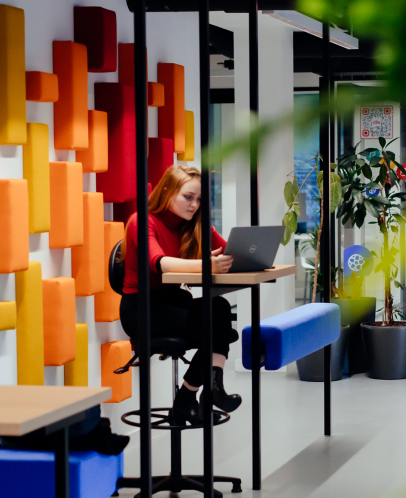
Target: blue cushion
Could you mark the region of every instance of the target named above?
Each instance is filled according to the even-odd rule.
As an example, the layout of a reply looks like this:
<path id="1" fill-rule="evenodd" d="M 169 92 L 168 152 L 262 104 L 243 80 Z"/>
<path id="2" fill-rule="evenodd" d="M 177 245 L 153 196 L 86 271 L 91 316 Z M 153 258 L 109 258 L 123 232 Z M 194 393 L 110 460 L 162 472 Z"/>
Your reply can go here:
<path id="1" fill-rule="evenodd" d="M 0 494 L 5 497 L 22 498 L 55 498 L 55 458 L 52 452 L 24 450 L 0 449 Z M 118 456 L 102 455 L 94 451 L 85 451 L 81 452 L 71 452 L 69 457 L 70 469 L 70 498 L 109 498 L 116 489 L 116 482 L 118 478 L 123 476 L 123 452 Z"/>
<path id="2" fill-rule="evenodd" d="M 320 349 L 339 339 L 341 328 L 340 309 L 337 304 L 323 303 L 308 304 L 269 318 L 260 322 L 261 356 L 265 355 L 264 361 L 261 362 L 261 366 L 265 365 L 265 370 L 276 370 L 286 365 Z M 242 339 L 242 354 L 243 366 L 248 369 L 252 369 L 251 352 L 251 325 L 243 328 Z"/>

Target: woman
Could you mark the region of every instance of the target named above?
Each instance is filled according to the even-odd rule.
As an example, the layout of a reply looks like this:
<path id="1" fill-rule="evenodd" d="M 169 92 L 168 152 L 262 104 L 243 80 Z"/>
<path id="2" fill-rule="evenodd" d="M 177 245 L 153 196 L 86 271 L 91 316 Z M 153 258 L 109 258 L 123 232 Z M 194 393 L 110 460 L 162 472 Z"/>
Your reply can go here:
<path id="1" fill-rule="evenodd" d="M 184 377 L 184 382 L 176 396 L 173 408 L 176 419 L 181 423 L 201 424 L 202 420 L 199 414 L 199 405 L 196 398 L 197 392 L 203 383 L 202 374 L 202 352 L 201 299 L 193 299 L 192 294 L 176 285 L 161 284 L 161 272 L 202 272 L 201 247 L 201 174 L 196 168 L 180 165 L 173 165 L 167 170 L 149 198 L 149 256 L 151 291 L 150 297 L 151 315 L 151 337 L 181 337 L 193 342 L 198 349 Z M 231 327 L 231 310 L 228 301 L 221 297 L 215 297 L 213 301 L 213 403 L 222 410 L 230 412 L 238 408 L 242 401 L 239 395 L 227 395 L 223 386 L 223 369 L 229 350 L 229 344 L 235 339 L 236 333 Z M 138 339 L 137 320 L 138 275 L 137 270 L 137 213 L 129 219 L 126 228 L 126 233 L 122 247 L 122 258 L 125 258 L 125 277 L 120 310 L 121 322 L 126 333 L 134 339 Z M 212 227 L 212 273 L 227 273 L 232 264 L 232 257 L 222 254 L 226 244 L 225 240 Z"/>

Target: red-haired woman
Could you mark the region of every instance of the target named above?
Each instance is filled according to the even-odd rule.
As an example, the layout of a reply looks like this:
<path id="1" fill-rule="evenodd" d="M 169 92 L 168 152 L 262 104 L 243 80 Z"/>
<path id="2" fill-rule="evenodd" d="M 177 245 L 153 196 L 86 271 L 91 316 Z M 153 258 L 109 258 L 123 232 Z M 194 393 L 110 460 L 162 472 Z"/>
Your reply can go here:
<path id="1" fill-rule="evenodd" d="M 172 337 L 180 337 L 190 340 L 199 347 L 184 377 L 184 383 L 177 393 L 174 403 L 174 414 L 180 424 L 186 421 L 195 424 L 201 424 L 202 420 L 199 414 L 199 405 L 196 398 L 196 394 L 203 382 L 202 375 L 202 353 L 200 347 L 203 333 L 201 324 L 202 306 L 201 299 L 193 299 L 192 294 L 176 285 L 161 284 L 161 272 L 184 272 L 189 273 L 202 271 L 201 248 L 201 174 L 196 168 L 180 165 L 174 165 L 167 169 L 161 180 L 149 197 L 149 256 L 151 291 L 151 338 Z M 229 350 L 229 345 L 237 335 L 231 326 L 231 310 L 228 301 L 221 297 L 215 297 L 213 301 L 213 403 L 222 410 L 230 412 L 238 408 L 242 401 L 240 395 L 227 395 L 223 386 L 223 369 Z M 125 258 L 125 277 L 120 310 L 121 322 L 126 333 L 134 339 L 138 339 L 137 322 L 138 308 L 137 213 L 128 220 L 122 251 Z M 226 242 L 212 227 L 212 273 L 227 273 L 232 263 L 232 257 L 222 255 Z"/>

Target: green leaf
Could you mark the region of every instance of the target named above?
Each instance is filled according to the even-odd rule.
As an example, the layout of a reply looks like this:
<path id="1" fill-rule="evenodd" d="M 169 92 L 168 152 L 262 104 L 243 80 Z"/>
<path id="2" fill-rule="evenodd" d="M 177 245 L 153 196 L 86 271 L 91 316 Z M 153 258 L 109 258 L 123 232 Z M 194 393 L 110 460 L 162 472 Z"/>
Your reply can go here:
<path id="1" fill-rule="evenodd" d="M 383 266 L 382 262 L 381 264 L 380 262 L 375 268 L 375 273 L 377 273 L 382 270 Z"/>
<path id="2" fill-rule="evenodd" d="M 390 200 L 384 196 L 378 195 L 379 196 L 374 196 L 370 197 L 370 201 L 379 204 L 383 204 L 388 205 L 390 204 Z"/>
<path id="3" fill-rule="evenodd" d="M 393 139 L 387 144 L 387 147 L 392 143 L 400 137 L 397 137 Z"/>
<path id="4" fill-rule="evenodd" d="M 372 250 L 373 251 L 370 251 L 372 256 L 377 257 L 377 256 L 376 252 Z"/>
<path id="5" fill-rule="evenodd" d="M 282 238 L 281 243 L 284 246 L 286 246 L 289 242 L 291 238 L 292 234 L 292 233 L 288 227 L 286 225 L 285 229 L 284 234 Z"/>
<path id="6" fill-rule="evenodd" d="M 400 215 L 395 213 L 394 215 L 393 213 L 393 217 L 397 220 L 398 223 L 404 223 L 406 221 L 405 218 L 404 218 Z"/>
<path id="7" fill-rule="evenodd" d="M 365 165 L 366 163 L 364 159 L 359 159 L 355 160 L 355 163 L 359 166 L 361 167 Z"/>
<path id="8" fill-rule="evenodd" d="M 317 175 L 317 178 L 316 182 L 318 186 L 322 185 L 323 183 L 323 171 L 319 171 Z"/>
<path id="9" fill-rule="evenodd" d="M 292 182 L 290 181 L 289 181 L 285 184 L 284 193 L 285 200 L 288 206 L 291 207 L 293 203 L 295 197 L 294 194 L 294 187 Z"/>
<path id="10" fill-rule="evenodd" d="M 358 204 L 363 204 L 364 200 L 364 197 L 360 191 L 356 190 L 355 189 L 353 197 Z"/>
<path id="11" fill-rule="evenodd" d="M 371 167 L 379 167 L 380 165 L 381 157 L 373 157 L 370 162 L 369 165 Z"/>
<path id="12" fill-rule="evenodd" d="M 293 202 L 293 206 L 294 212 L 298 215 L 296 216 L 300 216 L 300 208 L 299 204 L 295 202 L 294 204 Z"/>
<path id="13" fill-rule="evenodd" d="M 366 214 L 366 210 L 364 206 L 360 206 L 355 214 L 355 222 L 358 228 L 361 228 L 364 222 L 364 221 Z"/>
<path id="14" fill-rule="evenodd" d="M 342 197 L 341 184 L 337 182 L 332 184 L 331 183 L 330 193 L 331 191 L 330 200 L 330 212 L 333 213 L 337 208 L 341 201 Z"/>
<path id="15" fill-rule="evenodd" d="M 348 221 L 351 216 L 352 212 L 351 214 L 351 211 L 347 213 L 344 217 L 342 221 L 342 224 L 345 225 Z"/>
<path id="16" fill-rule="evenodd" d="M 391 226 L 391 229 L 393 233 L 398 233 L 399 231 L 399 230 L 397 226 Z"/>
<path id="17" fill-rule="evenodd" d="M 367 179 L 371 180 L 372 176 L 372 171 L 369 165 L 365 164 L 362 168 L 362 172 Z"/>
<path id="18" fill-rule="evenodd" d="M 297 229 L 297 214 L 291 211 L 286 213 L 282 221 L 283 225 L 289 228 L 289 230 L 293 233 L 295 233 Z"/>
<path id="19" fill-rule="evenodd" d="M 364 188 L 375 189 L 379 189 L 380 187 L 380 185 L 379 184 L 374 182 L 370 182 L 370 183 L 364 185 Z"/>
<path id="20" fill-rule="evenodd" d="M 398 183 L 398 179 L 396 175 L 392 169 L 389 171 L 389 175 L 392 186 L 394 186 Z"/>
<path id="21" fill-rule="evenodd" d="M 369 199 L 365 199 L 364 204 L 365 207 L 368 213 L 372 216 L 376 218 L 380 217 L 379 216 L 379 212 L 377 208 L 371 203 Z"/>
<path id="22" fill-rule="evenodd" d="M 385 138 L 381 137 L 379 137 L 379 142 L 381 147 L 384 148 L 386 143 L 386 142 Z"/>

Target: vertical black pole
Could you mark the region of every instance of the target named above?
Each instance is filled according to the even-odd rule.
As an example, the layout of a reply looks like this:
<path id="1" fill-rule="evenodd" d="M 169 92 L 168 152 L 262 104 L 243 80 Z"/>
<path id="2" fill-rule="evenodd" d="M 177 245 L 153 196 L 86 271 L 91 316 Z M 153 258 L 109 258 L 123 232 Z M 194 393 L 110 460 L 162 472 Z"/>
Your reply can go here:
<path id="1" fill-rule="evenodd" d="M 212 404 L 212 310 L 211 287 L 212 282 L 211 271 L 211 181 L 209 164 L 202 160 L 202 269 L 203 275 L 202 324 L 204 333 L 203 354 L 204 407 L 203 405 L 204 421 L 204 498 L 213 498 L 213 427 Z M 208 0 L 200 0 L 199 13 L 200 76 L 200 108 L 201 130 L 201 146 L 202 152 L 208 147 L 209 141 L 210 86 L 209 24 L 209 5 Z"/>
<path id="2" fill-rule="evenodd" d="M 330 262 L 332 267 L 336 267 L 336 220 L 335 213 L 330 213 L 330 231 L 331 235 L 330 246 L 331 261 Z M 335 114 L 330 111 L 330 163 L 335 163 L 335 156 L 334 158 L 335 150 Z M 334 77 L 330 75 L 330 99 L 334 97 Z"/>
<path id="3" fill-rule="evenodd" d="M 322 103 L 321 122 L 321 154 L 323 158 L 323 209 L 322 248 L 323 254 L 321 270 L 324 275 L 324 303 L 330 303 L 331 281 L 331 258 L 330 201 L 330 89 L 330 29 L 329 22 L 324 19 L 323 26 L 323 74 L 320 99 Z M 327 436 L 331 435 L 331 345 L 324 347 L 324 434 Z"/>
<path id="4" fill-rule="evenodd" d="M 252 456 L 253 490 L 261 490 L 261 420 L 260 411 L 261 407 L 260 402 L 260 330 L 259 326 L 260 316 L 260 287 L 257 285 L 252 287 L 251 292 L 252 317 L 251 321 L 252 325 L 251 331 L 252 341 Z M 250 112 L 258 118 L 259 100 L 258 75 L 258 0 L 250 0 L 249 5 L 249 59 L 250 81 Z M 259 196 L 258 173 L 258 145 L 256 139 L 251 139 L 250 148 L 250 196 L 251 226 L 259 226 Z"/>
<path id="5" fill-rule="evenodd" d="M 55 496 L 59 498 L 69 498 L 70 494 L 69 471 L 69 449 L 68 428 L 64 428 L 54 433 L 55 455 Z"/>
<path id="6" fill-rule="evenodd" d="M 138 0 L 134 2 L 134 57 L 135 79 L 136 140 L 137 184 L 138 232 L 138 309 L 143 311 L 138 314 L 138 330 L 143 331 L 139 336 L 140 366 L 139 371 L 141 424 L 140 432 L 141 446 L 140 450 L 141 456 L 141 498 L 151 498 L 152 485 L 151 474 L 151 418 L 150 395 L 150 311 L 149 288 L 149 263 L 148 230 L 147 155 L 147 111 L 146 88 L 146 31 L 145 0 Z"/>

